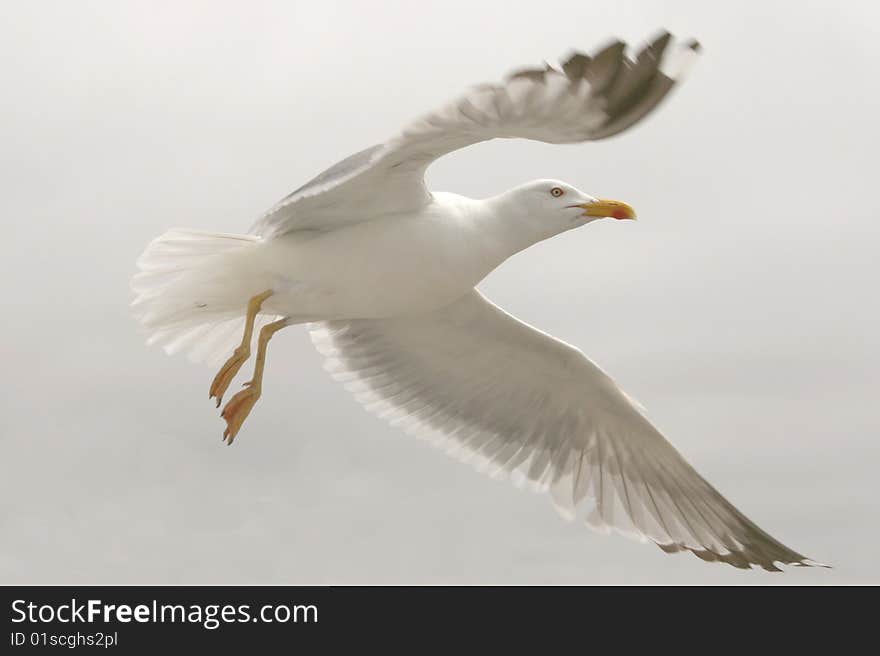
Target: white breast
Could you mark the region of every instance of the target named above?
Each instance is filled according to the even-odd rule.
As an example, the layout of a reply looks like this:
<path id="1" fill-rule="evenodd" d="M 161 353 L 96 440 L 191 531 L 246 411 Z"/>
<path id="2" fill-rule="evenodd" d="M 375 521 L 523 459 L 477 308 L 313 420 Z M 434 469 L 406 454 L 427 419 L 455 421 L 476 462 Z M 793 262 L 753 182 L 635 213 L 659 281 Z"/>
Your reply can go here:
<path id="1" fill-rule="evenodd" d="M 436 194 L 435 202 L 417 214 L 395 215 L 324 233 L 295 233 L 267 241 L 253 255 L 270 277 L 276 294 L 266 305 L 267 311 L 313 320 L 339 318 L 377 318 L 428 311 L 448 304 L 470 290 L 505 258 L 481 238 L 480 223 L 481 202 L 449 194 Z"/>

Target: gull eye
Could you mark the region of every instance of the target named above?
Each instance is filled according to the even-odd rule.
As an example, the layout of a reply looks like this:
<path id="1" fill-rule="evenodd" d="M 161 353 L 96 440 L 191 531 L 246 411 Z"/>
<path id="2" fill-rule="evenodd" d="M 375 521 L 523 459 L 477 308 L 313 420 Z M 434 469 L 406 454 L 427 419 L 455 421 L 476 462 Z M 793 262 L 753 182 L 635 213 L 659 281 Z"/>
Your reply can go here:
<path id="1" fill-rule="evenodd" d="M 562 189 L 558 187 L 555 187 L 550 190 L 551 195 L 554 197 L 561 197 L 564 193 L 563 189 Z"/>

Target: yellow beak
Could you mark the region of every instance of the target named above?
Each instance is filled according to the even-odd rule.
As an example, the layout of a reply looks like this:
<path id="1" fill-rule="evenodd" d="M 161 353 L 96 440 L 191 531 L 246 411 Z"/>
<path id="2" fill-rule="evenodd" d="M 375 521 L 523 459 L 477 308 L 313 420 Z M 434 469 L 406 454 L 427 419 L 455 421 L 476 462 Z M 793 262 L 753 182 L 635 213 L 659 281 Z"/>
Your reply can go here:
<path id="1" fill-rule="evenodd" d="M 584 204 L 578 206 L 585 210 L 585 216 L 600 217 L 605 217 L 619 219 L 636 219 L 636 214 L 632 207 L 625 203 L 620 201 L 604 199 L 599 199 L 593 202 Z"/>

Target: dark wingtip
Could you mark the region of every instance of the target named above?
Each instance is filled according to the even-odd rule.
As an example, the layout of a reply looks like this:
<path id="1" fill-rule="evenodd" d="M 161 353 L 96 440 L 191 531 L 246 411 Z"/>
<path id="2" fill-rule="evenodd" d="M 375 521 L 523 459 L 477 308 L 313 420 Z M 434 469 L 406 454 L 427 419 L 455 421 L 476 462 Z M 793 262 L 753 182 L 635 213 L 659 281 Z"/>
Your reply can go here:
<path id="1" fill-rule="evenodd" d="M 551 69 L 548 64 L 548 68 L 544 69 L 524 69 L 511 73 L 507 78 L 508 80 L 521 79 L 528 79 L 537 82 L 544 82 L 546 73 Z"/>
<path id="2" fill-rule="evenodd" d="M 662 543 L 654 542 L 662 551 L 671 554 L 687 551 L 703 561 L 727 564 L 739 569 L 748 570 L 761 569 L 765 571 L 774 573 L 785 572 L 785 567 L 811 567 L 833 569 L 832 566 L 812 560 L 799 554 L 792 552 L 788 555 L 774 554 L 770 555 L 764 554 L 747 553 L 738 551 L 720 554 L 710 550 L 697 549 L 678 543 Z"/>
<path id="3" fill-rule="evenodd" d="M 669 31 L 661 30 L 648 43 L 641 52 L 648 53 L 655 57 L 660 57 L 672 39 L 672 35 Z"/>
<path id="4" fill-rule="evenodd" d="M 664 28 L 660 28 L 650 37 L 649 42 L 654 42 L 663 39 L 668 39 L 672 37 L 672 33 L 668 30 Z"/>
<path id="5" fill-rule="evenodd" d="M 570 79 L 575 80 L 582 77 L 587 66 L 591 60 L 589 56 L 582 52 L 574 50 L 569 53 L 563 60 L 562 67 L 563 71 Z"/>
<path id="6" fill-rule="evenodd" d="M 668 94 L 686 70 L 690 61 L 702 49 L 696 38 L 678 42 L 669 31 L 664 29 L 657 32 L 637 54 L 634 62 L 624 57 L 618 69 L 613 68 L 615 61 L 605 62 L 610 74 L 593 86 L 593 95 L 605 97 L 607 120 L 591 137 L 595 140 L 608 138 L 626 130 L 652 112 Z M 669 46 L 677 41 L 676 53 L 667 60 Z M 684 51 L 686 57 L 678 57 Z M 594 62 L 590 68 L 598 68 Z"/>
<path id="7" fill-rule="evenodd" d="M 596 93 L 603 93 L 612 87 L 622 67 L 626 46 L 624 42 L 616 39 L 609 42 L 592 56 L 591 60 L 584 66 L 582 75 L 590 84 Z"/>

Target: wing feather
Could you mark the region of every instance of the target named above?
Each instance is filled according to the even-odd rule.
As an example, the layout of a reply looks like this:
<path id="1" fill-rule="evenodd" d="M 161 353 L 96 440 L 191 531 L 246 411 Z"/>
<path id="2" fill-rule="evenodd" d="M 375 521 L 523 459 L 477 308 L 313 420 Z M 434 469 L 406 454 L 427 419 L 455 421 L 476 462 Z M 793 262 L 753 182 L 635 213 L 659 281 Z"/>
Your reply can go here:
<path id="1" fill-rule="evenodd" d="M 576 52 L 557 68 L 550 66 L 516 72 L 499 83 L 474 86 L 461 97 L 410 123 L 394 138 L 344 159 L 282 200 L 257 221 L 251 231 L 264 237 L 273 237 L 300 230 L 331 230 L 396 212 L 415 211 L 432 201 L 424 183 L 424 172 L 433 161 L 447 153 L 483 141 L 499 138 L 523 138 L 553 143 L 571 143 L 603 139 L 622 132 L 649 114 L 668 94 L 700 47 L 693 40 L 676 46 L 669 57 L 672 36 L 663 31 L 631 60 L 625 55 L 626 45 L 616 40 L 592 57 Z"/>
<path id="2" fill-rule="evenodd" d="M 784 546 L 752 523 L 702 478 L 648 421 L 632 401 L 601 370 L 576 349 L 511 317 L 474 291 L 448 307 L 427 314 L 378 320 L 331 321 L 312 325 L 312 340 L 327 359 L 327 369 L 345 384 L 369 410 L 434 443 L 489 474 L 527 483 L 536 490 L 549 491 L 556 507 L 566 518 L 582 517 L 589 526 L 603 532 L 613 530 L 638 539 L 652 541 L 669 553 L 687 550 L 703 559 L 745 568 L 755 565 L 774 572 L 780 564 L 815 565 L 802 555 Z"/>

